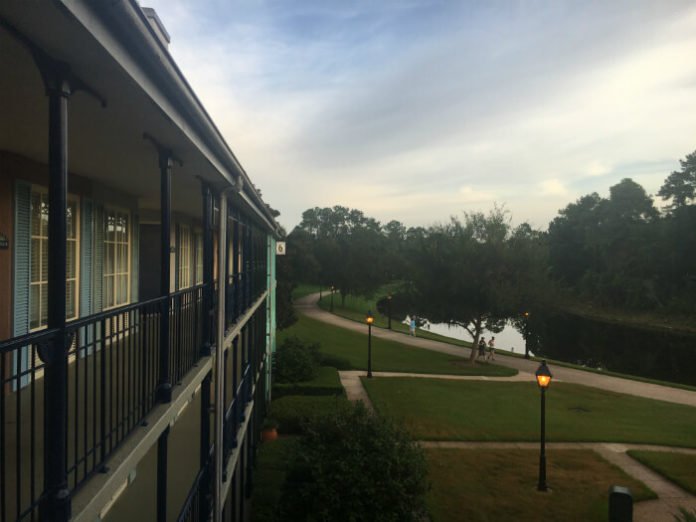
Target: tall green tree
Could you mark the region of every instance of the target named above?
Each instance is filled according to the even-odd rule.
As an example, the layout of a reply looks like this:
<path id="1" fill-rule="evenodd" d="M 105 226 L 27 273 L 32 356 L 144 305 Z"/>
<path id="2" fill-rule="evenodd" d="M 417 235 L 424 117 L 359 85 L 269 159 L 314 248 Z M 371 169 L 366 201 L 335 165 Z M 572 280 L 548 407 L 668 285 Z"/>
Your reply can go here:
<path id="1" fill-rule="evenodd" d="M 696 199 L 696 150 L 686 156 L 685 160 L 680 160 L 681 170 L 672 172 L 665 181 L 657 194 L 664 200 L 671 200 L 669 207 L 672 211 L 682 208 L 691 203 Z"/>
<path id="2" fill-rule="evenodd" d="M 362 211 L 340 206 L 322 208 L 316 207 L 305 211 L 301 222 L 292 233 L 305 241 L 304 246 L 310 250 L 318 265 L 317 278 L 319 283 L 327 287 L 334 286 L 340 293 L 343 301 L 348 294 L 369 294 L 385 282 L 384 263 L 385 239 L 379 222 L 365 215 Z"/>
<path id="3" fill-rule="evenodd" d="M 420 239 L 420 247 L 415 255 L 412 274 L 413 312 L 434 322 L 462 326 L 470 335 L 476 345 L 484 331 L 497 332 L 502 330 L 508 318 L 519 313 L 524 297 L 523 275 L 531 263 L 528 249 L 519 248 L 525 234 L 532 235 L 530 228 L 513 232 L 508 213 L 503 209 L 495 207 L 490 213 L 466 213 L 463 220 L 452 218 L 449 224 L 429 228 L 426 236 Z M 476 353 L 472 350 L 471 361 L 475 360 Z"/>

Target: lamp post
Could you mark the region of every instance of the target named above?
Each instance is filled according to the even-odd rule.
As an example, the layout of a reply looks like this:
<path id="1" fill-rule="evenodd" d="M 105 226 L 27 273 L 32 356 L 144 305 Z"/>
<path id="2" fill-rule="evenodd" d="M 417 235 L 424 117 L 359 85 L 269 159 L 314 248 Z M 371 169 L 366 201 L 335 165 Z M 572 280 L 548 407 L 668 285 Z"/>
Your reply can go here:
<path id="1" fill-rule="evenodd" d="M 335 287 L 332 285 L 330 288 L 331 293 L 330 306 L 330 311 L 332 314 L 334 310 L 333 305 L 333 300 Z"/>
<path id="2" fill-rule="evenodd" d="M 371 328 L 374 321 L 374 318 L 371 311 L 367 311 L 366 322 L 368 326 L 368 364 L 367 377 L 372 379 L 371 351 Z"/>
<path id="3" fill-rule="evenodd" d="M 387 303 L 388 305 L 387 309 L 388 317 L 388 329 L 392 330 L 391 319 L 391 306 L 392 296 L 390 292 L 387 297 Z"/>
<path id="4" fill-rule="evenodd" d="M 525 312 L 523 313 L 524 319 L 524 330 L 525 352 L 525 358 L 528 359 L 530 358 L 529 353 L 528 339 L 529 335 L 529 331 L 528 324 L 530 314 L 529 312 Z"/>
<path id="5" fill-rule="evenodd" d="M 552 375 L 547 365 L 544 359 L 535 373 L 537 383 L 541 391 L 541 425 L 540 448 L 539 475 L 537 491 L 548 491 L 546 480 L 546 468 L 545 445 L 545 393 L 552 379 Z"/>

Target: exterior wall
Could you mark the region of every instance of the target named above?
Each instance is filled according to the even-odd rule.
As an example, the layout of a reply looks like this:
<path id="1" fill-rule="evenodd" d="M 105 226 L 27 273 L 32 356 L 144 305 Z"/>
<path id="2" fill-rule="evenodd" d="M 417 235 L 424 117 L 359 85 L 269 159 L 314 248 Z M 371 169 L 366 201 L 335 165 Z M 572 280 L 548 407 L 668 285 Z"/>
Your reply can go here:
<path id="1" fill-rule="evenodd" d="M 79 210 L 78 277 L 77 294 L 79 317 L 102 311 L 102 299 L 103 247 L 100 227 L 104 206 L 113 206 L 128 210 L 130 214 L 131 260 L 130 270 L 131 278 L 130 301 L 137 301 L 137 251 L 138 210 L 136 198 L 113 191 L 85 177 L 70 174 L 68 182 L 69 197 L 77 197 Z M 13 300 L 6 300 L 0 309 L 0 338 L 8 338 L 26 333 L 29 324 L 19 324 L 15 319 L 20 311 L 29 312 L 30 303 L 23 293 L 26 288 L 25 272 L 18 280 L 19 265 L 15 262 L 18 241 L 23 241 L 26 249 L 30 239 L 24 235 L 20 237 L 15 232 L 15 218 L 18 210 L 15 196 L 19 186 L 48 188 L 48 166 L 11 153 L 0 151 L 0 167 L 3 199 L 10 199 L 9 204 L 0 204 L 0 226 L 12 229 L 12 241 L 8 250 L 0 250 L 0 256 L 9 257 L 8 262 L 0 263 L 0 291 L 10 283 L 11 288 L 6 295 L 13 295 Z M 16 298 L 20 295 L 24 296 L 20 303 Z"/>
<path id="2" fill-rule="evenodd" d="M 78 291 L 79 316 L 83 317 L 101 311 L 103 294 L 101 284 L 103 269 L 102 239 L 97 229 L 101 224 L 104 207 L 124 208 L 130 212 L 130 270 L 131 274 L 130 293 L 130 303 L 139 301 L 138 280 L 138 257 L 140 212 L 151 223 L 153 214 L 159 215 L 159 211 L 139 211 L 135 197 L 113 191 L 87 178 L 71 174 L 69 178 L 68 189 L 70 196 L 78 196 L 80 213 L 78 258 L 79 262 L 79 285 Z M 18 289 L 15 274 L 15 219 L 16 213 L 15 194 L 17 182 L 48 189 L 48 175 L 47 166 L 11 153 L 0 151 L 0 233 L 8 237 L 9 245 L 8 249 L 0 249 L 0 295 L 14 296 Z M 177 224 L 183 223 L 190 227 L 192 234 L 200 231 L 200 220 L 181 214 L 177 214 L 171 228 L 172 251 L 170 255 L 171 276 L 170 285 L 171 291 L 177 290 L 178 246 Z M 0 303 L 0 339 L 6 339 L 26 332 L 28 327 L 14 324 L 17 303 L 12 299 L 2 299 Z M 191 272 L 195 274 L 195 256 L 192 256 Z"/>

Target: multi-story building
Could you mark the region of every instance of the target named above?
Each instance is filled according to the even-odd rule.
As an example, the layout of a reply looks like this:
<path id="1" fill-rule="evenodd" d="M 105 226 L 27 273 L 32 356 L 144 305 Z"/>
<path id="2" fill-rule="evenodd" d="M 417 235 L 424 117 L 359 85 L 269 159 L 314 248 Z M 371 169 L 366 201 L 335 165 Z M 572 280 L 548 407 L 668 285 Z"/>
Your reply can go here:
<path id="1" fill-rule="evenodd" d="M 136 0 L 109 1 L 71 0 L 34 1 L 10 0 L 0 3 L 0 427 L 0 521 L 98 521 L 245 520 L 258 427 L 267 401 L 274 336 L 275 243 L 279 230 L 273 216 L 167 50 L 169 35 L 153 10 L 141 8 Z"/>

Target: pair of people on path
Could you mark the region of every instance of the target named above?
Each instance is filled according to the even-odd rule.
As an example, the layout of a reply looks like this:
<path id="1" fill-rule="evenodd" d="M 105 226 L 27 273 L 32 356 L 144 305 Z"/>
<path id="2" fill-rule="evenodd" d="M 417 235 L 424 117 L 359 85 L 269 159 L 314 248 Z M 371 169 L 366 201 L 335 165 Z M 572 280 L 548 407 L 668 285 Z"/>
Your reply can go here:
<path id="1" fill-rule="evenodd" d="M 493 335 L 490 340 L 486 344 L 485 337 L 482 336 L 479 341 L 478 346 L 478 353 L 477 358 L 481 358 L 483 357 L 487 360 L 495 360 L 495 338 Z"/>

